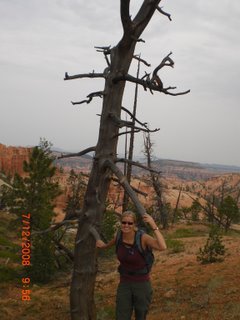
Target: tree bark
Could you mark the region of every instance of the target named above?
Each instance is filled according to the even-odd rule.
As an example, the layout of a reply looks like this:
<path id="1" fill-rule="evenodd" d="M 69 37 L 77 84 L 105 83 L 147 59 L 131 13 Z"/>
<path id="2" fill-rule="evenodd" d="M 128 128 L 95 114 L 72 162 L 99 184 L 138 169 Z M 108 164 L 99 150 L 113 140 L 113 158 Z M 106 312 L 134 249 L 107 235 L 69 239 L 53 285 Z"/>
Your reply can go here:
<path id="1" fill-rule="evenodd" d="M 95 240 L 89 232 L 89 226 L 94 225 L 98 230 L 100 225 L 103 213 L 105 209 L 105 203 L 108 191 L 112 173 L 106 165 L 106 160 L 115 161 L 119 128 L 109 115 L 112 114 L 120 119 L 122 100 L 125 82 L 120 82 L 113 84 L 112 79 L 120 72 L 127 73 L 131 62 L 135 46 L 135 42 L 126 44 L 121 42 L 118 46 L 112 49 L 110 71 L 106 78 L 103 101 L 98 143 L 97 142 L 96 151 L 84 201 L 84 205 L 80 219 L 76 240 L 74 256 L 74 269 L 72 279 L 70 298 L 72 320 L 92 320 L 96 319 L 96 313 L 93 300 L 96 271 L 96 259 Z"/>

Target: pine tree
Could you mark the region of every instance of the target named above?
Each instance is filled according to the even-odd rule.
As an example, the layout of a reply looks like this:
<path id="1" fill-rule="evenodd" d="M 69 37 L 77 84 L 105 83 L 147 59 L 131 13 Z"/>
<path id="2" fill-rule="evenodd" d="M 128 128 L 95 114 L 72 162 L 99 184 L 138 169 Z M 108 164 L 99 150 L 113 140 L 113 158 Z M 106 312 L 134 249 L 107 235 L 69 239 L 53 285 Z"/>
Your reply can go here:
<path id="1" fill-rule="evenodd" d="M 201 262 L 202 264 L 206 264 L 210 263 L 219 262 L 224 260 L 225 248 L 224 244 L 222 243 L 222 239 L 221 237 L 219 228 L 216 226 L 212 226 L 210 232 L 209 231 L 209 236 L 205 245 L 204 248 L 200 248 L 197 256 L 197 260 Z"/>
<path id="2" fill-rule="evenodd" d="M 218 208 L 218 214 L 220 218 L 221 223 L 224 225 L 226 233 L 228 231 L 232 223 L 238 223 L 240 220 L 240 211 L 238 207 L 237 201 L 233 199 L 234 198 L 229 195 L 227 196 L 226 196 L 220 204 Z"/>
<path id="3" fill-rule="evenodd" d="M 51 155 L 51 151 L 50 150 L 51 144 L 45 140 L 40 140 L 39 146 L 34 147 L 32 151 L 28 163 L 26 160 L 23 164 L 23 169 L 27 176 L 23 177 L 16 174 L 13 181 L 11 189 L 5 190 L 5 200 L 11 212 L 16 214 L 20 221 L 23 214 L 30 214 L 31 232 L 36 231 L 40 231 L 48 228 L 54 216 L 54 200 L 60 192 L 58 183 L 53 181 L 56 169 L 54 165 L 54 159 Z M 27 271 L 33 281 L 40 282 L 47 282 L 51 277 L 54 272 L 54 246 L 52 243 L 50 234 L 44 234 L 31 237 L 31 265 Z"/>

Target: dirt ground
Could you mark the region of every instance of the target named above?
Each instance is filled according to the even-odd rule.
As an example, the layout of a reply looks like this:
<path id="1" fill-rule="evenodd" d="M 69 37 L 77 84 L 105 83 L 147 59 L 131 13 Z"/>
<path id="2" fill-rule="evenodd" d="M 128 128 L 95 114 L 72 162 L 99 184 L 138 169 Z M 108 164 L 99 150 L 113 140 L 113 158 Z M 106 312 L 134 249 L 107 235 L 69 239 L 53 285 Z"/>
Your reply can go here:
<path id="1" fill-rule="evenodd" d="M 155 263 L 153 267 L 151 276 L 154 293 L 153 299 L 147 320 L 240 320 L 240 236 L 233 235 L 222 238 L 227 251 L 223 262 L 203 265 L 197 261 L 196 256 L 200 246 L 204 246 L 207 236 L 180 238 L 185 247 L 184 252 L 172 253 L 168 250 L 161 253 L 155 253 Z M 16 283 L 0 284 L 0 318 L 6 320 L 40 320 L 44 319 L 69 320 L 69 296 L 70 274 L 62 274 L 53 282 L 44 286 L 33 285 L 31 295 L 31 302 L 21 301 L 21 293 L 22 287 Z M 99 260 L 99 272 L 96 283 L 96 302 L 98 313 L 98 320 L 114 320 L 114 308 L 116 287 L 118 283 L 117 263 L 114 258 L 110 260 L 104 259 Z"/>
<path id="2" fill-rule="evenodd" d="M 223 262 L 202 265 L 197 261 L 196 257 L 198 250 L 206 243 L 206 237 L 182 238 L 185 248 L 184 252 L 173 254 L 169 254 L 169 252 L 155 253 L 156 261 L 153 267 L 151 278 L 154 291 L 152 304 L 148 316 L 148 320 L 208 320 L 240 320 L 240 237 L 223 237 L 223 242 L 226 248 L 226 255 Z M 105 297 L 100 302 L 110 306 L 114 304 L 115 294 L 118 276 L 116 272 L 109 273 L 111 274 L 99 276 L 97 284 L 99 285 L 98 291 Z"/>

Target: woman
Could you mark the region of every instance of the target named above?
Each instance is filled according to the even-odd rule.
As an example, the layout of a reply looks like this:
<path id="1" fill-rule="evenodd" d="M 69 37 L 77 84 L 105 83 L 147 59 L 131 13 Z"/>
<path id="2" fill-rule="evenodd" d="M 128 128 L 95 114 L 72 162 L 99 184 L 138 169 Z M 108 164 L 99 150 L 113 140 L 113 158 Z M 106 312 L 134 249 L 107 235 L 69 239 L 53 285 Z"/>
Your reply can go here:
<path id="1" fill-rule="evenodd" d="M 137 231 L 136 220 L 136 215 L 130 211 L 125 211 L 121 217 L 121 230 L 120 243 L 116 247 L 116 251 L 117 257 L 120 263 L 119 267 L 120 277 L 120 282 L 118 286 L 116 298 L 116 320 L 130 320 L 134 309 L 135 313 L 135 320 L 145 320 L 151 300 L 152 295 L 152 291 L 149 274 L 149 270 L 146 270 L 146 262 L 142 253 L 141 253 L 136 245 L 136 235 Z M 143 250 L 149 248 L 161 251 L 166 249 L 166 243 L 153 218 L 148 214 L 143 214 L 143 222 L 148 223 L 154 232 L 156 239 L 145 233 L 141 234 L 141 245 Z M 95 245 L 99 248 L 108 248 L 116 244 L 117 234 L 115 237 L 106 244 L 102 240 L 98 240 Z"/>

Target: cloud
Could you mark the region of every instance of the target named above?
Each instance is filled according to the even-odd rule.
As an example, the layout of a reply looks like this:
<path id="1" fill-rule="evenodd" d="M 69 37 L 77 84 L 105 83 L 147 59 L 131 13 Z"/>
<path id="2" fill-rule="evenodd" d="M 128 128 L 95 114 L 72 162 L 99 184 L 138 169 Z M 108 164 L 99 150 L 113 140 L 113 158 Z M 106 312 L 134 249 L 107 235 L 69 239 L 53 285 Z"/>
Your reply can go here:
<path id="1" fill-rule="evenodd" d="M 2 143 L 23 145 L 37 144 L 40 136 L 44 136 L 50 140 L 58 147 L 77 150 L 96 143 L 98 133 L 99 117 L 95 115 L 101 112 L 101 98 L 97 99 L 90 105 L 75 107 L 71 106 L 70 100 L 82 100 L 90 92 L 103 89 L 103 82 L 90 80 L 62 81 L 66 70 L 70 74 L 94 71 L 100 72 L 107 66 L 102 54 L 96 52 L 93 46 L 116 45 L 122 35 L 122 29 L 119 10 L 119 0 L 97 0 L 93 1 L 73 0 L 41 0 L 10 1 L 0 0 L 1 27 L 0 32 L 0 57 L 1 73 L 0 77 L 2 92 L 0 99 L 2 117 L 0 131 Z M 142 73 L 152 71 L 165 55 L 172 51 L 175 64 L 175 69 L 164 68 L 160 74 L 165 86 L 177 86 L 177 90 L 191 89 L 190 95 L 179 97 L 171 97 L 160 94 L 147 94 L 140 87 L 138 113 L 141 120 L 147 121 L 154 127 L 160 127 L 161 131 L 152 138 L 156 141 L 155 155 L 162 157 L 168 157 L 183 160 L 236 164 L 240 165 L 240 152 L 236 147 L 235 140 L 240 134 L 239 88 L 238 90 L 240 63 L 239 53 L 240 45 L 238 33 L 240 26 L 240 3 L 236 1 L 221 0 L 221 6 L 217 0 L 207 2 L 186 0 L 178 1 L 166 0 L 161 2 L 165 11 L 172 14 L 172 22 L 157 12 L 142 36 L 146 43 L 138 43 L 136 51 L 153 66 L 140 68 Z M 134 86 L 130 83 L 124 98 L 125 105 L 132 106 Z M 131 11 L 134 16 L 142 2 L 141 0 L 131 0 Z M 136 152 L 140 153 L 142 149 L 142 139 L 141 134 L 136 140 Z M 130 71 L 135 74 L 137 66 L 134 62 Z"/>

